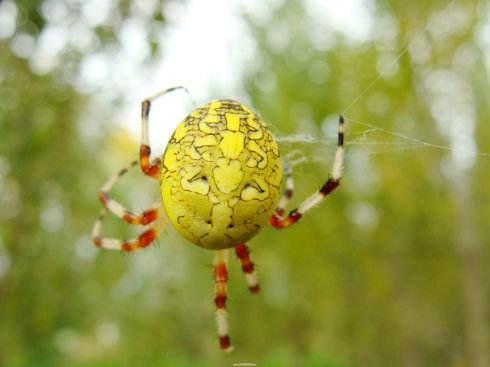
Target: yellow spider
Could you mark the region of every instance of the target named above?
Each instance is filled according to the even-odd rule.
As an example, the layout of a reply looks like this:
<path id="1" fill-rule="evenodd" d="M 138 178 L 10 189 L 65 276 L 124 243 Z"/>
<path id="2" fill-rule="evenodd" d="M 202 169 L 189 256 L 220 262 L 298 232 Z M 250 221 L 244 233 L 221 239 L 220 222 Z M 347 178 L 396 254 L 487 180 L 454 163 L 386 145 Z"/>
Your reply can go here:
<path id="1" fill-rule="evenodd" d="M 339 185 L 343 166 L 343 117 L 339 117 L 338 144 L 330 177 L 318 191 L 309 197 L 286 216 L 285 209 L 294 192 L 291 168 L 285 170 L 286 179 L 284 192 L 280 198 L 282 170 L 277 143 L 267 126 L 257 114 L 239 102 L 231 100 L 215 100 L 192 111 L 177 127 L 171 138 L 161 159 L 150 160 L 151 150 L 149 143 L 148 122 L 151 102 L 167 93 L 184 87 L 173 87 L 142 101 L 142 128 L 139 165 L 144 174 L 160 180 L 162 202 L 136 215 L 129 211 L 109 195 L 114 184 L 132 167 L 136 166 L 138 162 L 134 161 L 106 183 L 98 195 L 104 207 L 93 228 L 92 239 L 95 246 L 114 250 L 131 251 L 147 247 L 156 239 L 169 221 L 179 233 L 198 246 L 215 251 L 214 262 L 216 320 L 220 345 L 224 351 L 231 351 L 232 347 L 229 336 L 226 309 L 228 248 L 234 248 L 251 292 L 256 294 L 260 289 L 246 242 L 268 223 L 279 230 L 295 223 L 308 211 Z M 124 240 L 101 237 L 101 227 L 107 210 L 130 224 L 148 226 L 136 239 Z"/>

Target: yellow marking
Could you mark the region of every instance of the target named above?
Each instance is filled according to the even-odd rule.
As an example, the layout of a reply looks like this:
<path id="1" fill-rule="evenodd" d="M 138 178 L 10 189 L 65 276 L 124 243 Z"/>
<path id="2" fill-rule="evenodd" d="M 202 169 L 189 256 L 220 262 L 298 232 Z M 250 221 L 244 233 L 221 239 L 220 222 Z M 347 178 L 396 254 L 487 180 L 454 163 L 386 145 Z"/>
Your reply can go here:
<path id="1" fill-rule="evenodd" d="M 179 225 L 185 228 L 187 236 L 186 237 L 192 241 L 197 241 L 198 243 L 200 237 L 204 236 L 212 230 L 212 226 L 206 221 L 200 220 L 190 216 L 180 216 L 178 220 Z"/>
<path id="2" fill-rule="evenodd" d="M 260 157 L 261 159 L 258 163 L 258 168 L 262 169 L 266 167 L 268 163 L 266 154 L 258 144 L 254 141 L 249 141 L 247 145 L 247 148 L 249 151 L 257 153 Z"/>
<path id="3" fill-rule="evenodd" d="M 262 200 L 266 199 L 269 195 L 269 186 L 263 177 L 258 175 L 254 175 L 253 180 L 246 185 L 241 194 L 241 199 L 246 201 L 253 200 Z"/>
<path id="4" fill-rule="evenodd" d="M 282 168 L 279 159 L 277 162 L 271 170 L 269 174 L 267 175 L 266 179 L 270 184 L 279 188 L 281 183 L 282 172 Z"/>
<path id="5" fill-rule="evenodd" d="M 263 134 L 261 126 L 255 120 L 253 115 L 249 115 L 247 119 L 247 123 L 252 130 L 252 131 L 249 132 L 248 136 L 250 139 L 257 140 L 262 138 Z"/>
<path id="6" fill-rule="evenodd" d="M 207 195 L 200 195 L 190 192 L 182 190 L 171 198 L 177 199 L 171 204 L 174 209 L 173 214 L 176 216 L 173 223 L 174 225 L 184 237 L 195 243 L 199 243 L 199 238 L 208 233 L 211 229 L 211 225 L 209 222 L 211 218 L 212 206 L 209 202 Z"/>
<path id="7" fill-rule="evenodd" d="M 237 160 L 231 160 L 231 161 L 221 158 L 216 163 L 216 168 L 214 168 L 213 173 L 214 179 L 218 189 L 224 193 L 229 193 L 237 189 L 241 182 L 243 177 L 244 173 L 241 167 L 241 162 Z"/>
<path id="8" fill-rule="evenodd" d="M 185 145 L 187 143 L 192 143 L 194 140 L 195 139 L 193 135 L 188 132 L 187 132 L 185 136 L 180 140 L 180 144 L 183 145 Z"/>
<path id="9" fill-rule="evenodd" d="M 237 132 L 225 131 L 221 133 L 223 139 L 219 145 L 222 151 L 225 158 L 233 159 L 237 159 L 244 148 L 244 140 L 245 138 L 243 133 Z"/>
<path id="10" fill-rule="evenodd" d="M 179 215 L 184 216 L 188 216 L 192 219 L 196 221 L 207 222 L 210 218 L 212 210 L 213 205 L 209 201 L 208 195 L 200 195 L 189 191 L 185 191 L 181 190 L 174 198 L 175 198 L 181 208 Z"/>
<path id="11" fill-rule="evenodd" d="M 213 206 L 211 217 L 212 222 L 211 229 L 205 236 L 200 239 L 201 242 L 204 247 L 217 248 L 226 248 L 235 245 L 229 237 L 223 236 L 224 233 L 226 233 L 228 226 L 232 223 L 233 210 L 227 206 L 226 202 L 222 202 L 218 204 Z"/>
<path id="12" fill-rule="evenodd" d="M 189 116 L 197 120 L 199 120 L 202 118 L 203 112 L 206 110 L 202 108 L 198 108 L 190 113 Z"/>
<path id="13" fill-rule="evenodd" d="M 221 202 L 221 203 L 214 205 L 211 216 L 212 216 L 212 225 L 214 230 L 225 230 L 231 222 L 231 217 L 234 211 L 228 206 L 226 202 Z"/>
<path id="14" fill-rule="evenodd" d="M 181 140 L 186 134 L 187 132 L 187 128 L 185 124 L 184 123 L 180 123 L 176 129 L 173 136 L 176 140 L 177 142 Z"/>
<path id="15" fill-rule="evenodd" d="M 270 214 L 266 212 L 264 217 L 257 216 L 257 211 L 260 206 L 262 202 L 254 200 L 247 201 L 241 200 L 233 207 L 234 214 L 233 218 L 235 223 L 240 224 L 253 224 L 264 225 L 268 221 Z"/>
<path id="16" fill-rule="evenodd" d="M 220 199 L 215 195 L 211 192 L 209 194 L 209 200 L 212 204 L 216 204 L 220 202 Z"/>
<path id="17" fill-rule="evenodd" d="M 241 105 L 241 106 L 243 109 L 245 111 L 249 114 L 254 114 L 254 112 L 246 106 L 242 104 Z"/>
<path id="18" fill-rule="evenodd" d="M 278 146 L 274 139 L 271 139 L 270 143 L 269 143 L 273 153 L 274 153 L 274 155 L 278 157 L 279 155 L 279 151 Z"/>
<path id="19" fill-rule="evenodd" d="M 218 115 L 219 114 L 212 113 L 210 112 L 202 121 L 209 124 L 214 124 L 218 123 L 222 121 L 222 116 Z"/>
<path id="20" fill-rule="evenodd" d="M 240 116 L 234 113 L 227 113 L 226 112 L 225 117 L 227 124 L 227 129 L 231 131 L 239 131 L 240 123 Z"/>
<path id="21" fill-rule="evenodd" d="M 189 191 L 202 195 L 208 194 L 210 187 L 208 180 L 201 174 L 202 168 L 195 166 L 185 168 L 187 169 L 183 175 L 181 180 L 181 184 L 183 189 Z"/>
<path id="22" fill-rule="evenodd" d="M 217 124 L 222 121 L 222 117 L 218 115 L 214 114 L 208 114 L 206 117 L 199 122 L 199 128 L 202 132 L 210 134 L 214 134 L 218 132 L 218 128 L 215 126 L 210 125 L 213 124 Z"/>
<path id="23" fill-rule="evenodd" d="M 249 158 L 246 163 L 247 167 L 251 167 L 252 168 L 257 167 L 257 163 L 259 162 L 253 158 Z"/>
<path id="24" fill-rule="evenodd" d="M 215 135 L 206 135 L 202 137 L 196 137 L 194 142 L 194 146 L 196 147 L 207 146 L 217 145 L 218 143 L 217 139 Z"/>
<path id="25" fill-rule="evenodd" d="M 200 159 L 201 157 L 201 156 L 194 145 L 191 145 L 188 150 L 188 153 L 190 157 L 194 160 Z"/>
<path id="26" fill-rule="evenodd" d="M 209 106 L 209 110 L 210 112 L 214 112 L 215 111 L 221 107 L 221 102 L 218 100 L 214 100 L 216 101 L 212 101 Z"/>
<path id="27" fill-rule="evenodd" d="M 209 151 L 206 151 L 202 153 L 202 156 L 203 160 L 210 162 L 214 161 L 213 157 Z"/>
<path id="28" fill-rule="evenodd" d="M 173 144 L 169 144 L 166 150 L 164 157 L 164 162 L 163 162 L 166 168 L 170 171 L 174 171 L 178 168 L 177 161 L 177 156 L 176 156 L 179 149 L 179 145 Z"/>

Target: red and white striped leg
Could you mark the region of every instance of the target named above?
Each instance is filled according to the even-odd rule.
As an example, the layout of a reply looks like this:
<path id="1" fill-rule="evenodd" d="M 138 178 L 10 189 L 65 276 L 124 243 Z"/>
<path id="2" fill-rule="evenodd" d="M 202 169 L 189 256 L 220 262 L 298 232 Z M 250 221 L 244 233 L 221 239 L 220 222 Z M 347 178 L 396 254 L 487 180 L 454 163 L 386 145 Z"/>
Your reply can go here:
<path id="1" fill-rule="evenodd" d="M 138 237 L 127 240 L 112 238 L 102 237 L 101 232 L 103 220 L 107 211 L 103 208 L 100 214 L 94 225 L 92 233 L 92 241 L 95 246 L 106 249 L 124 251 L 132 251 L 144 248 L 150 245 L 159 235 L 167 224 L 167 219 L 163 213 L 162 209 L 158 207 L 157 214 L 157 219 L 150 224 Z"/>
<path id="2" fill-rule="evenodd" d="M 215 298 L 214 300 L 216 308 L 216 316 L 217 330 L 221 349 L 226 352 L 230 352 L 233 348 L 230 339 L 228 329 L 228 324 L 226 307 L 227 295 L 227 288 L 228 272 L 227 268 L 228 262 L 228 250 L 219 250 L 215 252 L 213 264 L 214 266 L 215 288 Z"/>
<path id="3" fill-rule="evenodd" d="M 99 193 L 99 199 L 106 208 L 109 211 L 118 217 L 130 224 L 142 225 L 146 225 L 157 219 L 158 215 L 158 208 L 154 207 L 144 211 L 140 214 L 134 214 L 118 202 L 110 197 L 110 193 L 113 187 L 118 180 L 126 174 L 129 170 L 137 165 L 138 161 L 132 161 L 129 166 L 122 169 L 114 176 L 108 180 Z"/>
<path id="4" fill-rule="evenodd" d="M 244 272 L 246 281 L 250 292 L 254 293 L 258 293 L 260 290 L 260 288 L 255 270 L 254 269 L 254 264 L 250 256 L 250 252 L 248 246 L 244 243 L 240 243 L 235 248 L 235 252 L 237 256 L 240 261 L 242 270 Z"/>
<path id="5" fill-rule="evenodd" d="M 282 218 L 294 193 L 294 189 L 293 170 L 291 166 L 284 166 L 284 175 L 286 178 L 286 182 L 285 186 L 274 213 L 277 217 Z"/>
<path id="6" fill-rule="evenodd" d="M 292 166 L 285 166 L 284 170 L 285 180 L 285 188 L 281 197 L 275 210 L 275 215 L 282 218 L 285 212 L 289 202 L 293 196 L 294 192 L 294 182 L 292 174 Z"/>
<path id="7" fill-rule="evenodd" d="M 342 116 L 339 117 L 338 138 L 338 142 L 331 173 L 331 177 L 326 181 L 319 191 L 309 197 L 304 201 L 295 209 L 291 211 L 287 217 L 283 217 L 277 213 L 277 209 L 275 214 L 273 214 L 269 221 L 272 226 L 278 229 L 281 229 L 289 226 L 295 223 L 308 211 L 318 204 L 339 185 L 342 174 L 344 159 L 344 120 Z"/>
<path id="8" fill-rule="evenodd" d="M 151 177 L 159 179 L 160 175 L 160 169 L 161 161 L 158 157 L 152 161 L 150 160 L 151 152 L 149 137 L 149 115 L 152 102 L 166 94 L 179 89 L 183 89 L 188 93 L 187 89 L 181 86 L 177 86 L 165 90 L 145 99 L 142 103 L 141 112 L 142 123 L 140 153 L 140 167 L 143 173 Z"/>

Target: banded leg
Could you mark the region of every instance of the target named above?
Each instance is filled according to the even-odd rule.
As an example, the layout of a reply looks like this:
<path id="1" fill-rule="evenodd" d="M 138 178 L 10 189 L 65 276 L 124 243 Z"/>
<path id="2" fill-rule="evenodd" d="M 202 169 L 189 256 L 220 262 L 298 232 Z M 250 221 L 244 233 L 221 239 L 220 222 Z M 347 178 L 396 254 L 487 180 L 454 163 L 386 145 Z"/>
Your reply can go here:
<path id="1" fill-rule="evenodd" d="M 181 86 L 177 86 L 165 90 L 145 99 L 142 103 L 141 112 L 142 123 L 140 153 L 140 167 L 143 173 L 151 177 L 158 179 L 160 175 L 160 167 L 161 161 L 158 157 L 152 161 L 150 160 L 151 152 L 149 137 L 149 115 L 152 102 L 166 94 L 179 89 L 183 89 L 188 93 L 187 89 Z"/>
<path id="2" fill-rule="evenodd" d="M 242 243 L 235 246 L 235 251 L 236 255 L 240 261 L 242 270 L 244 272 L 246 281 L 250 292 L 255 293 L 259 293 L 260 289 L 257 276 L 254 270 L 254 264 L 250 256 L 250 252 L 248 247 L 246 243 Z"/>
<path id="3" fill-rule="evenodd" d="M 291 211 L 287 217 L 283 218 L 277 213 L 273 214 L 269 221 L 272 226 L 278 229 L 281 229 L 289 226 L 295 223 L 309 210 L 318 204 L 339 185 L 342 174 L 344 158 L 344 149 L 343 145 L 344 141 L 344 120 L 343 116 L 339 116 L 338 139 L 337 147 L 331 171 L 331 176 L 324 184 L 319 191 L 309 197 L 304 201 L 295 209 Z"/>
<path id="4" fill-rule="evenodd" d="M 294 182 L 292 174 L 292 167 L 288 165 L 289 166 L 285 166 L 284 173 L 286 178 L 285 181 L 285 188 L 276 208 L 274 214 L 281 218 L 284 214 L 288 204 L 292 197 L 294 193 Z"/>
<path id="5" fill-rule="evenodd" d="M 134 214 L 118 202 L 111 198 L 110 193 L 115 183 L 125 175 L 129 170 L 137 165 L 138 161 L 132 161 L 129 166 L 122 169 L 114 176 L 108 180 L 99 193 L 99 199 L 108 211 L 130 224 L 142 225 L 146 225 L 157 219 L 158 215 L 158 208 L 151 208 L 142 212 L 141 214 Z"/>
<path id="6" fill-rule="evenodd" d="M 228 324 L 226 307 L 227 295 L 227 288 L 228 272 L 227 268 L 228 260 L 228 250 L 219 250 L 215 252 L 213 266 L 214 264 L 215 290 L 215 298 L 214 300 L 216 308 L 216 317 L 217 329 L 220 345 L 224 352 L 229 352 L 233 349 L 228 332 Z"/>
<path id="7" fill-rule="evenodd" d="M 113 238 L 102 237 L 101 234 L 102 223 L 107 211 L 103 208 L 100 214 L 94 225 L 92 233 L 92 240 L 95 246 L 106 249 L 124 251 L 128 252 L 147 247 L 158 237 L 166 225 L 167 221 L 162 209 L 158 207 L 157 212 L 157 219 L 150 224 L 144 231 L 135 238 L 129 240 L 125 240 Z"/>

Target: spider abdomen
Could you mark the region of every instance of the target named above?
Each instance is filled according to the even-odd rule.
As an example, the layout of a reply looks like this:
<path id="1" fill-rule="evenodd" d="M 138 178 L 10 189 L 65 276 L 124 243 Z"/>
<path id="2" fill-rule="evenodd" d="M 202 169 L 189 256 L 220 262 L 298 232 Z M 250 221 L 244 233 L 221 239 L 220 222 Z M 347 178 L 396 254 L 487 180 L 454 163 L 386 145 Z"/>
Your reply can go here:
<path id="1" fill-rule="evenodd" d="M 273 136 L 261 118 L 241 103 L 230 100 L 216 100 L 194 110 L 179 124 L 171 138 L 163 155 L 161 175 L 161 191 L 164 208 L 169 219 L 179 233 L 192 242 L 204 248 L 217 249 L 232 247 L 251 238 L 268 222 L 279 196 L 282 173 L 278 148 Z"/>

